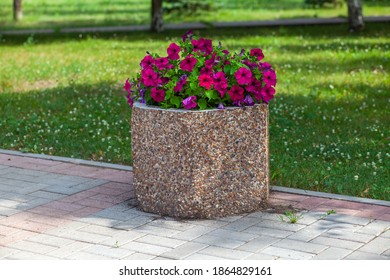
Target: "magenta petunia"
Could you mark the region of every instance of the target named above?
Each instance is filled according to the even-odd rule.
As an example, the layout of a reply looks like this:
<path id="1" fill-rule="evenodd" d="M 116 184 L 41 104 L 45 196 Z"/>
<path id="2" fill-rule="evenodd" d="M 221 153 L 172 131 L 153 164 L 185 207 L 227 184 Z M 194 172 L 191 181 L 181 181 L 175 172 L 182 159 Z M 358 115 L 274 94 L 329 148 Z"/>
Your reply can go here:
<path id="1" fill-rule="evenodd" d="M 183 88 L 183 87 L 187 82 L 187 78 L 188 77 L 184 76 L 180 78 L 176 84 L 174 88 L 174 92 L 181 92 Z"/>
<path id="2" fill-rule="evenodd" d="M 128 78 L 125 82 L 124 87 L 123 87 L 129 94 L 131 93 L 131 89 L 132 85 L 129 81 L 129 80 Z"/>
<path id="3" fill-rule="evenodd" d="M 192 55 L 187 55 L 180 63 L 180 68 L 185 71 L 191 72 L 195 66 L 197 62 L 197 59 L 191 56 Z"/>
<path id="4" fill-rule="evenodd" d="M 224 96 L 228 87 L 228 82 L 224 72 L 218 72 L 213 76 L 214 80 L 214 88 L 219 92 L 221 97 L 225 97 Z"/>
<path id="5" fill-rule="evenodd" d="M 195 96 L 189 96 L 189 97 L 183 100 L 182 103 L 185 109 L 189 110 L 196 107 L 197 105 L 198 104 L 194 101 L 198 98 Z"/>
<path id="6" fill-rule="evenodd" d="M 211 76 L 213 73 L 212 67 L 210 66 L 206 66 L 201 69 L 199 74 L 202 75 L 202 74 L 206 74 Z"/>
<path id="7" fill-rule="evenodd" d="M 134 99 L 132 97 L 131 99 L 130 92 L 127 96 L 127 101 L 130 107 L 132 108 L 134 103 Z"/>
<path id="8" fill-rule="evenodd" d="M 193 33 L 193 31 L 191 30 L 187 31 L 182 37 L 182 41 L 185 42 L 189 37 L 191 40 Z"/>
<path id="9" fill-rule="evenodd" d="M 147 70 L 142 71 L 142 76 L 141 78 L 144 85 L 148 87 L 151 86 L 157 86 L 162 82 L 158 74 L 155 72 L 150 68 L 146 69 Z"/>
<path id="10" fill-rule="evenodd" d="M 155 61 L 151 55 L 146 55 L 141 61 L 141 66 L 144 70 L 145 69 L 152 67 L 155 63 Z"/>
<path id="11" fill-rule="evenodd" d="M 239 85 L 243 85 L 248 84 L 251 82 L 252 74 L 252 72 L 246 68 L 242 67 L 235 72 L 234 76 L 235 76 L 237 81 Z"/>
<path id="12" fill-rule="evenodd" d="M 165 97 L 165 91 L 161 89 L 153 88 L 152 88 L 151 92 L 151 96 L 156 102 L 160 102 L 164 101 Z"/>
<path id="13" fill-rule="evenodd" d="M 212 45 L 212 41 L 208 39 L 201 38 L 198 40 L 191 40 L 191 42 L 193 46 L 193 51 L 196 52 L 202 52 L 206 54 L 211 54 L 213 50 Z"/>
<path id="14" fill-rule="evenodd" d="M 155 59 L 155 64 L 159 70 L 161 70 L 168 69 L 169 67 L 169 60 L 165 57 L 161 58 L 159 58 Z"/>
<path id="15" fill-rule="evenodd" d="M 231 87 L 231 88 L 228 92 L 232 101 L 242 101 L 244 98 L 244 89 L 237 85 L 235 85 Z"/>
<path id="16" fill-rule="evenodd" d="M 271 86 L 275 86 L 277 82 L 276 76 L 275 72 L 271 69 L 270 70 L 263 72 L 263 80 L 266 85 Z"/>
<path id="17" fill-rule="evenodd" d="M 254 93 L 259 92 L 261 90 L 262 82 L 258 80 L 254 77 L 252 77 L 251 82 L 250 84 L 245 87 L 245 89 L 247 92 Z"/>
<path id="18" fill-rule="evenodd" d="M 257 57 L 257 58 L 259 61 L 263 59 L 264 57 L 264 55 L 261 49 L 257 48 L 253 48 L 255 49 L 251 49 L 250 54 L 252 56 Z"/>
<path id="19" fill-rule="evenodd" d="M 263 102 L 267 103 L 274 98 L 275 90 L 273 87 L 269 86 L 266 85 L 266 86 L 262 88 L 261 93 Z"/>
<path id="20" fill-rule="evenodd" d="M 267 62 L 259 62 L 259 70 L 262 71 L 268 70 L 271 69 L 271 65 Z"/>
<path id="21" fill-rule="evenodd" d="M 213 80 L 209 75 L 205 74 L 201 75 L 200 75 L 198 79 L 199 79 L 199 85 L 206 88 L 208 90 L 210 89 L 213 84 Z"/>
<path id="22" fill-rule="evenodd" d="M 174 43 L 171 43 L 168 48 L 167 50 L 168 58 L 172 60 L 178 60 L 180 58 L 179 53 L 181 50 L 180 46 Z"/>

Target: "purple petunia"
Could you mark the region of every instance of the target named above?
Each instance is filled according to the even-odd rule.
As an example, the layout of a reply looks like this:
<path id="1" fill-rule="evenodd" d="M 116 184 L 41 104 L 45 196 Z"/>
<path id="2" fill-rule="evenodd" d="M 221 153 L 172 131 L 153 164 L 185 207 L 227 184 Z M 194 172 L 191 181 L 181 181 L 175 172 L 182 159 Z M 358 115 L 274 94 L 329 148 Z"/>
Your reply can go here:
<path id="1" fill-rule="evenodd" d="M 182 103 L 185 109 L 189 110 L 196 107 L 197 105 L 198 104 L 194 101 L 198 98 L 195 96 L 189 96 L 189 97 L 183 100 Z"/>

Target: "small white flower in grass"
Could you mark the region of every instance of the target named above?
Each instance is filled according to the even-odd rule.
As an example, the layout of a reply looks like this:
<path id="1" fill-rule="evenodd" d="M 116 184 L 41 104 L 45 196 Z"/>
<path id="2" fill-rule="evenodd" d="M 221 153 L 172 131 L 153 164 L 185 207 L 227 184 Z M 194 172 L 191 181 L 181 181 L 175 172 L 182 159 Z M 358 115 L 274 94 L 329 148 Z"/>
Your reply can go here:
<path id="1" fill-rule="evenodd" d="M 354 179 L 356 182 L 359 178 L 359 176 L 357 175 L 356 176 L 355 174 Z"/>

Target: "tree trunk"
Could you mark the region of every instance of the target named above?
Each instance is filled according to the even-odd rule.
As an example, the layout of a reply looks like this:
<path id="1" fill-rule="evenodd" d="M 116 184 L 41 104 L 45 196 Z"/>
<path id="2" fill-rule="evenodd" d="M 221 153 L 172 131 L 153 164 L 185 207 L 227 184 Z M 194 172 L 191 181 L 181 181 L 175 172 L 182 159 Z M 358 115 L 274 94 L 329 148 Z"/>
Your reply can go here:
<path id="1" fill-rule="evenodd" d="M 19 21 L 23 18 L 22 7 L 22 0 L 13 0 L 13 15 L 14 21 Z"/>
<path id="2" fill-rule="evenodd" d="M 362 10 L 362 0 L 348 0 L 348 16 L 349 28 L 351 32 L 357 31 L 361 30 L 364 26 Z"/>
<path id="3" fill-rule="evenodd" d="M 151 17 L 151 30 L 155 32 L 159 32 L 163 31 L 163 11 L 162 4 L 163 0 L 152 0 Z"/>

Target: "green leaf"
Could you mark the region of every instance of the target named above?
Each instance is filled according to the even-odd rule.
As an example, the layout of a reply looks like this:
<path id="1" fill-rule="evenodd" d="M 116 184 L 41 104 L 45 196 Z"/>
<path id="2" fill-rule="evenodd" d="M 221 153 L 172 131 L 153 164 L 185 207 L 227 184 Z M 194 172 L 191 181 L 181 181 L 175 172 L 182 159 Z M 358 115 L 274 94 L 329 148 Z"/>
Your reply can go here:
<path id="1" fill-rule="evenodd" d="M 179 108 L 182 102 L 182 99 L 181 98 L 177 96 L 174 96 L 170 98 L 170 102 L 176 106 L 176 108 Z"/>
<path id="2" fill-rule="evenodd" d="M 207 101 L 203 98 L 201 98 L 197 103 L 201 111 L 202 110 L 203 110 L 207 108 Z"/>
<path id="3" fill-rule="evenodd" d="M 209 90 L 205 92 L 205 96 L 210 100 L 214 100 L 219 99 L 219 95 L 216 91 L 212 90 Z"/>

